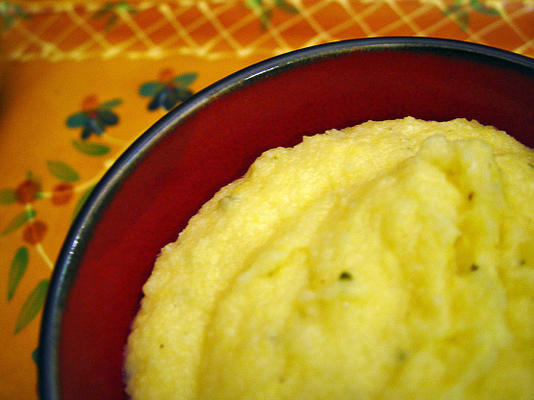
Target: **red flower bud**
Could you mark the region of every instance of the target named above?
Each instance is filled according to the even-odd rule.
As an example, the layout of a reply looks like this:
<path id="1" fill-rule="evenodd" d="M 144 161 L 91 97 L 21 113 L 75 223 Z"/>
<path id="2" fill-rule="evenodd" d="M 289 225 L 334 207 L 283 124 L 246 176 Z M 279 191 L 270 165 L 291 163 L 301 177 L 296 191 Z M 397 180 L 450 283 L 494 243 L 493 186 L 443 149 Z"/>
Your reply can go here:
<path id="1" fill-rule="evenodd" d="M 98 108 L 99 104 L 99 102 L 97 96 L 93 94 L 86 96 L 82 101 L 82 106 L 81 106 L 83 111 L 87 111 L 92 110 Z"/>
<path id="2" fill-rule="evenodd" d="M 159 74 L 159 78 L 160 82 L 168 82 L 172 80 L 174 76 L 174 72 L 172 69 L 168 68 L 161 70 Z"/>

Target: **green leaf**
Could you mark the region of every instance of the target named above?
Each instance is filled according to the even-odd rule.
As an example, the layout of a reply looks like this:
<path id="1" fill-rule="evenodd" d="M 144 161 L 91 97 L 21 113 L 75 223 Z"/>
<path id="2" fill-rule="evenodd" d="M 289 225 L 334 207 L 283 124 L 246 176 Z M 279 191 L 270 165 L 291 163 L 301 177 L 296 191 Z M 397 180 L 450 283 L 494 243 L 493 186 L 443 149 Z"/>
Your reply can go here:
<path id="1" fill-rule="evenodd" d="M 197 73 L 192 72 L 190 73 L 185 73 L 178 76 L 173 79 L 173 82 L 180 87 L 186 87 L 193 83 L 196 79 L 198 75 Z"/>
<path id="2" fill-rule="evenodd" d="M 263 28 L 268 28 L 266 27 L 270 24 L 272 12 L 272 9 L 268 8 L 263 8 L 259 16 L 259 18 L 261 22 Z"/>
<path id="3" fill-rule="evenodd" d="M 459 26 L 462 31 L 466 30 L 469 24 L 469 14 L 466 10 L 462 9 L 461 9 L 456 12 L 456 19 Z"/>
<path id="4" fill-rule="evenodd" d="M 104 8 L 101 8 L 94 13 L 91 18 L 96 19 L 100 19 L 107 15 L 109 11 Z"/>
<path id="5" fill-rule="evenodd" d="M 14 10 L 15 14 L 16 15 L 21 18 L 29 18 L 29 16 L 25 11 L 19 4 L 15 4 L 14 6 Z"/>
<path id="6" fill-rule="evenodd" d="M 39 282 L 34 289 L 30 294 L 27 299 L 23 305 L 16 321 L 14 333 L 17 334 L 31 322 L 37 315 L 41 309 L 44 303 L 46 296 L 49 284 L 49 280 L 46 279 Z"/>
<path id="7" fill-rule="evenodd" d="M 278 8 L 283 11 L 294 14 L 298 13 L 298 9 L 293 5 L 286 0 L 275 0 L 275 3 Z"/>
<path id="8" fill-rule="evenodd" d="M 106 32 L 110 32 L 112 29 L 117 23 L 119 19 L 118 15 L 114 14 L 110 16 L 110 17 L 107 21 L 105 26 L 105 30 Z"/>
<path id="9" fill-rule="evenodd" d="M 139 93 L 140 95 L 145 97 L 150 96 L 154 96 L 158 91 L 162 89 L 164 85 L 159 82 L 155 81 L 151 81 L 144 84 L 139 87 Z"/>
<path id="10" fill-rule="evenodd" d="M 267 7 L 263 4 L 263 0 L 245 0 L 246 6 L 256 12 L 259 18 L 263 28 L 266 28 L 270 23 L 271 18 L 272 10 L 271 8 Z"/>
<path id="11" fill-rule="evenodd" d="M 64 181 L 71 182 L 75 182 L 79 179 L 79 175 L 72 167 L 61 161 L 47 160 L 47 166 L 50 173 L 57 178 Z"/>
<path id="12" fill-rule="evenodd" d="M 246 0 L 245 3 L 247 7 L 254 10 L 258 10 L 262 8 L 263 6 L 263 1 L 261 0 Z"/>
<path id="13" fill-rule="evenodd" d="M 453 14 L 455 13 L 462 8 L 462 0 L 455 0 L 448 8 L 443 11 L 445 15 Z"/>
<path id="14" fill-rule="evenodd" d="M 9 31 L 14 24 L 15 20 L 15 19 L 13 16 L 9 15 L 8 16 L 4 16 L 2 20 L 3 24 L 3 27 L 4 31 Z"/>
<path id="15" fill-rule="evenodd" d="M 79 151 L 85 154 L 93 156 L 99 156 L 107 154 L 110 152 L 110 148 L 106 145 L 84 141 L 74 140 L 72 142 L 73 146 Z"/>
<path id="16" fill-rule="evenodd" d="M 101 104 L 100 105 L 99 107 L 100 109 L 105 108 L 111 108 L 119 105 L 122 104 L 122 99 L 116 98 Z"/>
<path id="17" fill-rule="evenodd" d="M 137 11 L 135 7 L 128 3 L 128 1 L 121 1 L 116 7 L 117 12 L 122 13 L 136 13 Z"/>
<path id="18" fill-rule="evenodd" d="M 35 214 L 35 210 L 31 209 L 22 212 L 15 216 L 10 222 L 0 235 L 3 236 L 8 234 L 22 227 L 25 223 L 34 218 Z"/>
<path id="19" fill-rule="evenodd" d="M 66 123 L 67 127 L 74 128 L 78 127 L 83 126 L 87 123 L 88 118 L 89 118 L 85 112 L 79 112 L 74 114 L 73 114 L 67 118 Z"/>
<path id="20" fill-rule="evenodd" d="M 16 194 L 15 190 L 10 188 L 5 188 L 7 189 L 1 189 L 0 192 L 0 204 L 5 205 L 11 204 L 15 202 L 16 200 Z"/>
<path id="21" fill-rule="evenodd" d="M 96 19 L 104 17 L 107 14 L 113 9 L 114 5 L 111 1 L 110 3 L 105 4 L 105 5 L 94 13 L 92 17 Z"/>
<path id="22" fill-rule="evenodd" d="M 81 196 L 76 204 L 73 212 L 72 219 L 75 219 L 87 199 L 91 193 L 95 186 L 94 185 L 90 187 L 81 195 Z"/>
<path id="23" fill-rule="evenodd" d="M 30 170 L 28 170 L 26 176 L 27 179 L 35 182 L 39 182 L 40 184 L 40 179 Z"/>
<path id="24" fill-rule="evenodd" d="M 7 298 L 9 302 L 12 299 L 17 287 L 25 272 L 28 264 L 29 258 L 29 254 L 27 248 L 24 246 L 19 248 L 16 252 L 11 264 L 9 275 L 8 284 L 8 293 Z"/>
<path id="25" fill-rule="evenodd" d="M 470 0 L 470 4 L 472 8 L 481 13 L 488 15 L 500 15 L 500 12 L 496 9 L 489 7 L 484 4 L 479 0 Z"/>

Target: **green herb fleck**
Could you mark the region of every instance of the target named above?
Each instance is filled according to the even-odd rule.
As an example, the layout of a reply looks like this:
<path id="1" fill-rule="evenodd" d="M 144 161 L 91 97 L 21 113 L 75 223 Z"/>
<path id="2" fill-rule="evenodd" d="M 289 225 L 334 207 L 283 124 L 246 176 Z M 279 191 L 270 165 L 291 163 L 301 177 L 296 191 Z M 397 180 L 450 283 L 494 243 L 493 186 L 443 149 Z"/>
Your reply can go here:
<path id="1" fill-rule="evenodd" d="M 345 271 L 343 271 L 339 276 L 339 280 L 348 281 L 352 280 L 352 276 L 349 272 Z"/>
<path id="2" fill-rule="evenodd" d="M 470 193 L 469 191 L 468 197 L 468 201 L 472 201 L 473 198 L 475 193 L 471 191 Z"/>

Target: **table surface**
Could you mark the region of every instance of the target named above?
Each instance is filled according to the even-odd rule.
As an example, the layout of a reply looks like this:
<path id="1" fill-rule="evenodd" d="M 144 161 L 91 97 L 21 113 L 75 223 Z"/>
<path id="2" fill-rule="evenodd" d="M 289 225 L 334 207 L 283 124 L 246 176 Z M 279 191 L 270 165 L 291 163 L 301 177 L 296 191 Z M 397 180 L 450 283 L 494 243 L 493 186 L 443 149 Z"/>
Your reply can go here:
<path id="1" fill-rule="evenodd" d="M 196 92 L 230 73 L 268 57 L 311 45 L 344 39 L 381 36 L 427 36 L 462 40 L 489 45 L 534 58 L 534 1 L 424 0 L 298 0 L 115 1 L 35 1 L 0 1 L 1 48 L 4 59 L 0 71 L 0 341 L 0 399 L 37 399 L 35 359 L 42 307 L 55 261 L 70 224 L 88 194 L 104 173 L 130 143 L 171 108 Z"/>

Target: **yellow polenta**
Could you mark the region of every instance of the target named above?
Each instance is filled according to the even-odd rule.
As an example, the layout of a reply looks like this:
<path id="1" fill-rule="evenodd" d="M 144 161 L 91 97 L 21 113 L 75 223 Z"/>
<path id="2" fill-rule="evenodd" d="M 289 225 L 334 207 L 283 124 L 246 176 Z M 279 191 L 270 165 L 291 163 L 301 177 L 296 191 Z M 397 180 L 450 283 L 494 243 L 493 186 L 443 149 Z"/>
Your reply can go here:
<path id="1" fill-rule="evenodd" d="M 308 138 L 292 149 L 279 148 L 265 152 L 242 178 L 220 190 L 189 223 L 176 242 L 164 247 L 144 290 L 145 296 L 126 349 L 127 390 L 136 400 L 197 399 L 213 400 L 328 399 L 534 399 L 534 152 L 500 131 L 461 119 L 441 123 L 407 119 L 367 123 L 341 131 L 334 130 Z"/>

